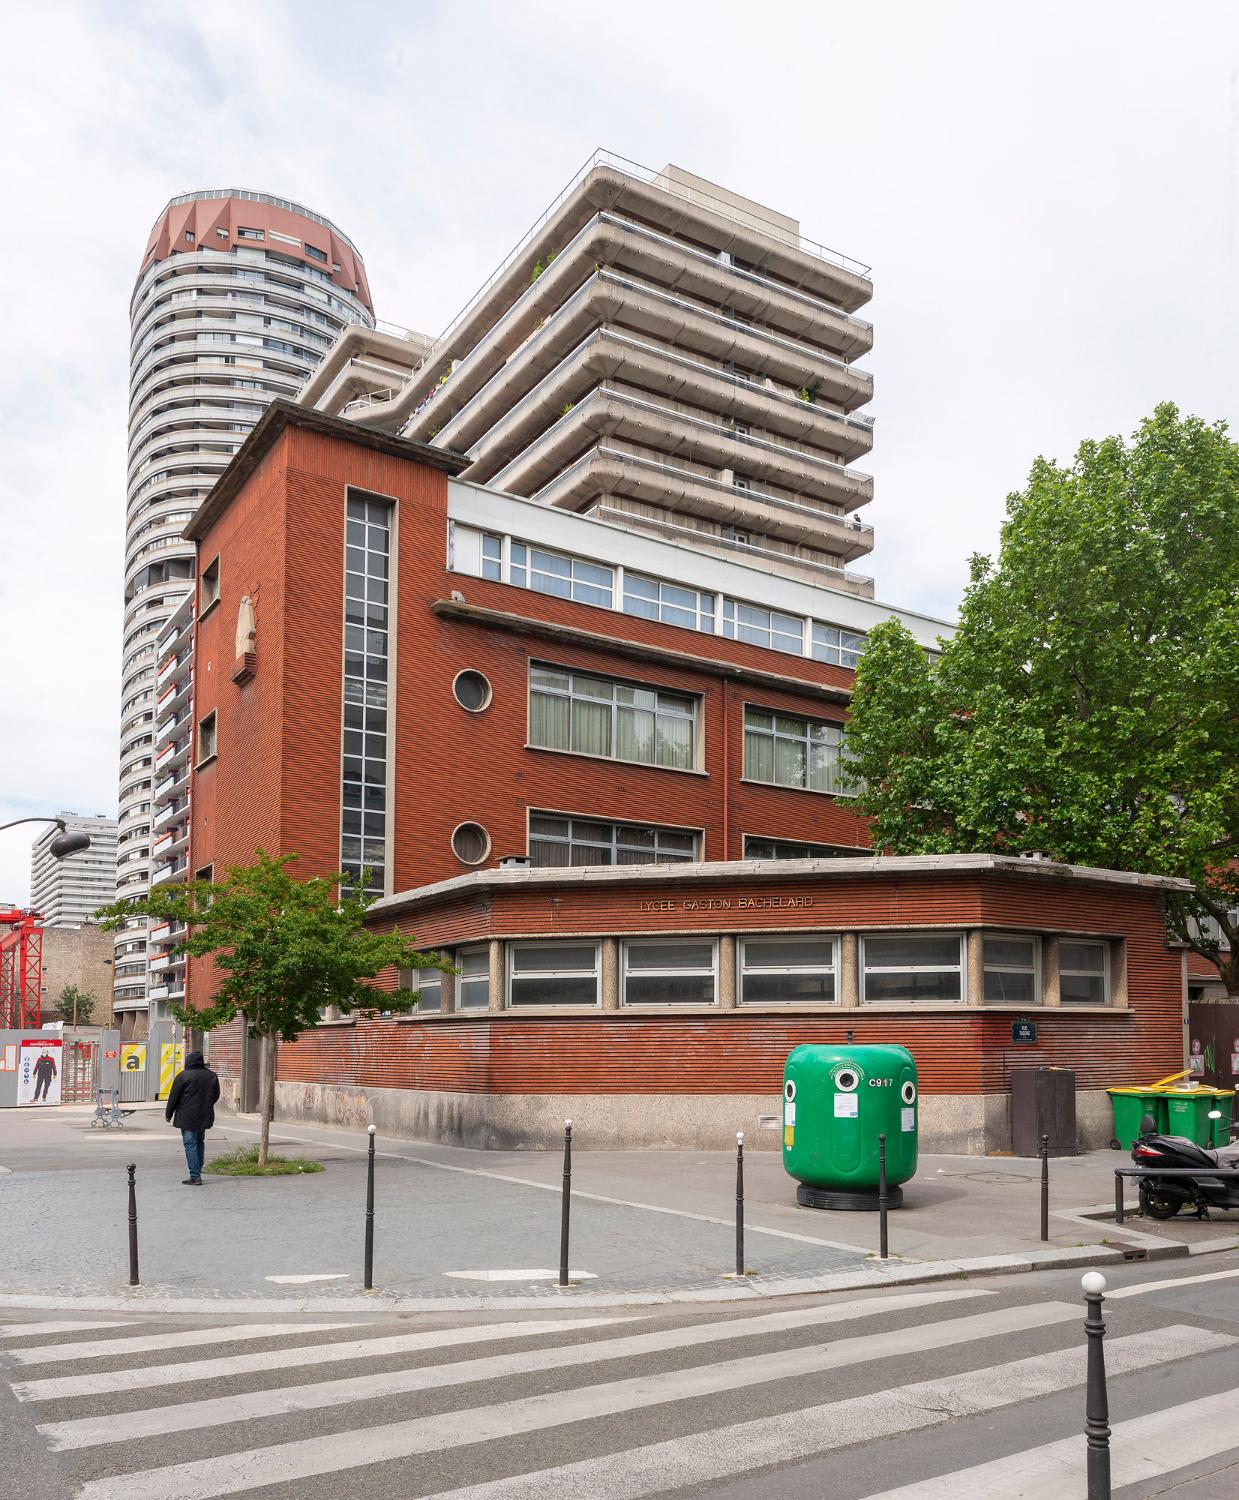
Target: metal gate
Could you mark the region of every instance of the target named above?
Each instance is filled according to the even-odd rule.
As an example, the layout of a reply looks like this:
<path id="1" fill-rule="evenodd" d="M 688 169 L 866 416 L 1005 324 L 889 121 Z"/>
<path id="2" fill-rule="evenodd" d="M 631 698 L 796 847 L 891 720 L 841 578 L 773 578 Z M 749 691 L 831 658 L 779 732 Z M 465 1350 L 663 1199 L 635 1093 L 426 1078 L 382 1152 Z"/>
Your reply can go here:
<path id="1" fill-rule="evenodd" d="M 1189 1003 L 1189 1049 L 1196 1073 L 1193 1082 L 1203 1082 L 1226 1089 L 1239 1089 L 1239 1005 L 1224 999 L 1215 1001 L 1194 1000 Z"/>
<path id="2" fill-rule="evenodd" d="M 146 1075 L 145 1068 L 133 1071 L 122 1068 L 119 1077 L 120 1101 L 126 1103 L 144 1102 L 147 1096 Z"/>
<path id="3" fill-rule="evenodd" d="M 93 1103 L 99 1059 L 99 1044 L 88 1040 L 77 1039 L 67 1042 L 63 1050 L 62 1101 L 68 1103 Z"/>

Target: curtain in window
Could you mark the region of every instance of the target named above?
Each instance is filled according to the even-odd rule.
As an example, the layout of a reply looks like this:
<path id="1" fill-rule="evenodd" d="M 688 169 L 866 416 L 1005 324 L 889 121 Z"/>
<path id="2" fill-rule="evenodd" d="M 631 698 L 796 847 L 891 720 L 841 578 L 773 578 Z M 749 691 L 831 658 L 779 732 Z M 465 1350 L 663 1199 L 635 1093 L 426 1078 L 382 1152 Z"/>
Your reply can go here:
<path id="1" fill-rule="evenodd" d="M 660 715 L 657 724 L 657 761 L 659 765 L 681 768 L 691 768 L 693 763 L 693 733 L 694 725 L 691 719 Z"/>
<path id="2" fill-rule="evenodd" d="M 803 741 L 778 738 L 775 743 L 776 759 L 776 779 L 779 784 L 796 787 L 803 787 L 806 783 L 806 745 Z"/>
<path id="3" fill-rule="evenodd" d="M 603 756 L 611 755 L 611 722 L 612 708 L 609 703 L 589 701 L 574 697 L 572 704 L 572 738 L 571 749 L 579 753 Z"/>
<path id="4" fill-rule="evenodd" d="M 751 779 L 764 782 L 774 782 L 774 741 L 767 736 L 751 732 L 745 732 L 745 775 Z"/>
<path id="5" fill-rule="evenodd" d="M 630 707 L 619 707 L 618 712 L 616 754 L 619 759 L 648 763 L 654 762 L 655 714 L 649 711 Z"/>
<path id="6" fill-rule="evenodd" d="M 570 748 L 569 719 L 569 702 L 568 698 L 533 692 L 530 701 L 530 731 L 531 743 L 549 748 L 566 750 Z"/>

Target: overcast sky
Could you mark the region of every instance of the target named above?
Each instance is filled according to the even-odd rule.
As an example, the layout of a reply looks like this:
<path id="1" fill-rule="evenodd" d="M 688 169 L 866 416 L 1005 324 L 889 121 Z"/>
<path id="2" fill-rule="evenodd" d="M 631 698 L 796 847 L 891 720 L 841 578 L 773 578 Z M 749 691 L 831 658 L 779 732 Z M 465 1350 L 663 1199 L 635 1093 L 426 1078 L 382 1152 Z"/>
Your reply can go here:
<path id="1" fill-rule="evenodd" d="M 994 547 L 1006 500 L 1039 452 L 1066 459 L 1083 436 L 1130 430 L 1162 399 L 1208 418 L 1235 419 L 1239 384 L 1235 345 L 1239 82 L 1239 6 L 1225 1 L 892 0 L 736 3 L 731 0 L 632 0 L 608 7 L 553 0 L 407 0 L 67 3 L 2 0 L 6 56 L 0 66 L 3 201 L 0 465 L 0 821 L 63 808 L 115 814 L 130 292 L 149 228 L 171 194 L 236 185 L 292 197 L 333 218 L 363 251 L 379 317 L 438 333 L 597 146 L 657 169 L 668 160 L 799 219 L 805 234 L 874 266 L 875 378 L 875 500 L 864 513 L 880 539 L 870 564 L 879 598 L 948 617 L 957 605 L 969 553 Z M 30 828 L 0 835 L 0 901 L 27 899 Z"/>

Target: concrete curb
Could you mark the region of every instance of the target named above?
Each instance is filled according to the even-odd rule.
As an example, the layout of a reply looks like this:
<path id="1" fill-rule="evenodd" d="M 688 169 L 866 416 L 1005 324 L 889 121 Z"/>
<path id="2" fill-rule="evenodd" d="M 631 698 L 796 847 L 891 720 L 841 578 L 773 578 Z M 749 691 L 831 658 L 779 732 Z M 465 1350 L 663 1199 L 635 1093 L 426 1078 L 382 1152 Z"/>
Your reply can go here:
<path id="1" fill-rule="evenodd" d="M 681 1291 L 614 1293 L 568 1291 L 519 1297 L 402 1297 L 376 1292 L 371 1295 L 306 1299 L 284 1298 L 211 1298 L 145 1297 L 140 1290 L 127 1295 L 74 1297 L 0 1293 L 0 1309 L 42 1310 L 125 1311 L 194 1315 L 367 1313 L 372 1315 L 413 1313 L 443 1315 L 466 1312 L 536 1312 L 706 1305 L 761 1302 L 779 1298 L 931 1283 L 945 1280 L 1120 1263 L 1128 1259 L 1121 1248 L 1093 1245 L 936 1262 L 911 1263 L 892 1261 L 860 1271 L 810 1278 L 787 1278 Z M 1188 1247 L 1167 1241 L 1164 1254 L 1150 1258 L 1186 1257 Z"/>

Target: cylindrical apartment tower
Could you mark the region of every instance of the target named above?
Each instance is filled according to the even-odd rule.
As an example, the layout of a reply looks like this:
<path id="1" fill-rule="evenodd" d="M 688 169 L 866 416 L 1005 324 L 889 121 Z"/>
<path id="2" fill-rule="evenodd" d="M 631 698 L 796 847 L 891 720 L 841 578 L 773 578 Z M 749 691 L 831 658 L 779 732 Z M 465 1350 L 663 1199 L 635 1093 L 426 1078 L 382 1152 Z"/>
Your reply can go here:
<path id="1" fill-rule="evenodd" d="M 188 762 L 189 710 L 181 691 L 165 725 L 157 676 L 157 641 L 192 586 L 194 548 L 180 538 L 184 527 L 272 398 L 294 396 L 346 323 L 375 323 L 363 261 L 351 241 L 330 221 L 298 204 L 264 193 L 225 189 L 179 195 L 166 206 L 150 233 L 131 301 L 131 351 L 117 877 L 117 897 L 143 894 L 150 884 L 153 834 L 167 840 L 162 828 L 180 808 L 168 781 L 181 757 Z M 114 975 L 116 1008 L 122 1015 L 147 1009 L 146 924 L 138 922 L 118 935 Z M 160 879 L 180 871 L 174 859 L 160 866 Z"/>

